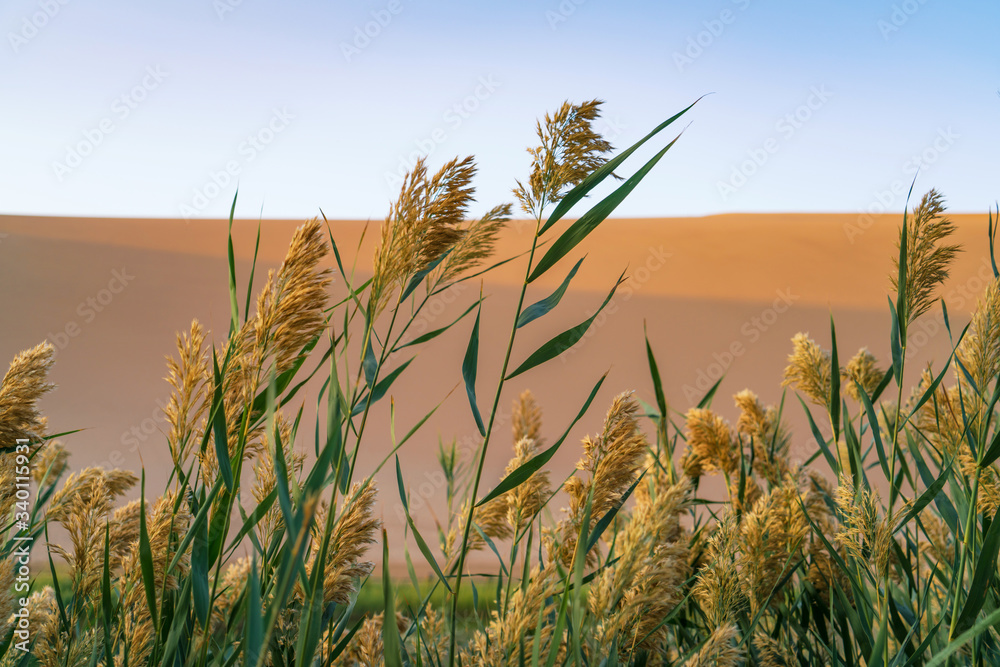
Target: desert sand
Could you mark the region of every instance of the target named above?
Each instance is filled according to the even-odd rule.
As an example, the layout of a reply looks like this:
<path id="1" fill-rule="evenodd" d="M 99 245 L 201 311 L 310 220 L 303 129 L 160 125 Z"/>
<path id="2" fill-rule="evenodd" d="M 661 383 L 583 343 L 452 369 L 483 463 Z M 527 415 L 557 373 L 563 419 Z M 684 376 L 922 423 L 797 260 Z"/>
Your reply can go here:
<path id="1" fill-rule="evenodd" d="M 860 217 L 856 214 L 758 214 L 608 221 L 547 275 L 529 287 L 528 303 L 548 295 L 580 256 L 588 257 L 557 311 L 523 329 L 512 358 L 517 364 L 548 338 L 590 316 L 623 270 L 630 277 L 584 340 L 562 357 L 507 384 L 496 436 L 487 457 L 484 492 L 497 482 L 510 455 L 509 407 L 521 389 L 532 388 L 544 411 L 544 435 L 550 443 L 565 429 L 598 376 L 611 370 L 597 401 L 550 464 L 554 481 L 567 476 L 580 454 L 579 437 L 598 430 L 611 396 L 629 389 L 653 404 L 643 339 L 644 322 L 657 357 L 671 409 L 683 413 L 721 373 L 727 374 L 714 404 L 727 418 L 736 418 L 731 395 L 750 387 L 768 404 L 782 400 L 781 377 L 793 334 L 804 330 L 829 348 L 829 317 L 835 317 L 842 360 L 865 344 L 885 364 L 888 357 L 888 281 L 901 215 Z M 164 359 L 173 352 L 176 334 L 198 317 L 220 342 L 227 332 L 229 309 L 226 254 L 227 221 L 88 219 L 0 216 L 0 312 L 4 313 L 0 357 L 5 365 L 17 352 L 48 338 L 58 349 L 52 378 L 59 386 L 41 402 L 53 431 L 84 430 L 65 439 L 74 469 L 100 465 L 146 470 L 148 490 L 162 489 L 169 470 L 162 408 L 168 397 Z M 464 391 L 456 391 L 399 454 L 419 528 L 431 536 L 444 507 L 444 492 L 434 455 L 440 440 L 456 439 L 469 452 L 478 438 Z M 460 383 L 462 358 L 472 323 L 468 319 L 426 347 L 395 385 L 397 433 L 405 432 Z M 485 279 L 479 390 L 484 410 L 492 397 L 524 264 L 522 258 L 499 269 Z M 986 214 L 950 216 L 958 225 L 957 239 L 965 248 L 943 290 L 954 331 L 959 332 L 991 274 Z M 333 235 L 348 265 L 357 257 L 357 276 L 368 276 L 380 222 L 356 221 L 330 221 Z M 938 307 L 919 321 L 911 339 L 913 372 L 928 360 L 944 361 L 950 348 Z M 419 326 L 430 331 L 458 315 L 476 297 L 480 283 L 471 281 L 431 302 Z M 279 264 L 297 221 L 264 220 L 257 278 Z M 365 475 L 389 450 L 388 399 L 374 412 L 358 471 Z M 382 516 L 396 546 L 403 531 L 392 465 L 379 474 Z M 245 291 L 258 222 L 240 219 L 233 226 L 238 282 Z M 799 404 L 789 393 L 785 411 L 794 430 L 793 454 L 802 460 L 816 452 Z M 498 258 L 522 253 L 529 245 L 534 223 L 513 223 L 498 248 Z M 305 425 L 295 446 L 310 450 L 315 398 L 303 397 Z"/>

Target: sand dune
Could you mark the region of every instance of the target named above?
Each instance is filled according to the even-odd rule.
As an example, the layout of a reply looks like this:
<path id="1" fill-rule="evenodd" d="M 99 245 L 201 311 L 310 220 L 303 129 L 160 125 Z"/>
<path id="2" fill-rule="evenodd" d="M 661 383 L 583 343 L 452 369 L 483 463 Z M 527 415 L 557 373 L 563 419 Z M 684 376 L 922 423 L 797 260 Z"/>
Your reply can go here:
<path id="1" fill-rule="evenodd" d="M 635 290 L 658 296 L 745 301 L 770 301 L 780 289 L 792 289 L 801 303 L 883 309 L 890 268 L 886 260 L 894 251 L 901 215 L 861 216 L 854 214 L 740 214 L 696 218 L 618 219 L 605 222 L 573 254 L 573 260 L 588 253 L 586 268 L 574 279 L 573 290 L 604 290 L 628 266 Z M 204 257 L 225 257 L 228 221 L 218 220 L 158 220 L 55 218 L 0 216 L 0 230 L 17 236 L 171 252 Z M 984 213 L 951 215 L 958 227 L 955 239 L 967 249 L 953 271 L 952 288 L 962 288 L 988 264 L 987 217 Z M 265 220 L 261 224 L 260 258 L 265 262 L 280 263 L 290 234 L 300 221 Z M 353 258 L 366 226 L 364 221 L 331 221 L 331 229 L 343 256 Z M 498 248 L 498 256 L 511 256 L 525 251 L 534 227 L 529 221 L 514 221 Z M 234 223 L 235 256 L 249 260 L 253 255 L 258 221 L 240 220 Z M 372 221 L 358 253 L 358 271 L 370 271 L 380 220 Z M 520 285 L 524 266 L 514 262 L 492 273 L 489 283 Z M 565 268 L 553 270 L 536 284 L 552 287 L 561 281 L 572 262 L 564 259 Z M 951 307 L 969 311 L 971 305 L 957 305 L 957 293 L 949 301 Z"/>
<path id="2" fill-rule="evenodd" d="M 595 406 L 550 465 L 557 480 L 568 474 L 579 455 L 578 438 L 597 430 L 612 395 L 631 388 L 652 403 L 643 338 L 645 322 L 663 374 L 671 407 L 683 411 L 724 371 L 726 378 L 716 404 L 727 417 L 735 417 L 731 395 L 748 386 L 772 404 L 781 400 L 781 375 L 793 333 L 806 330 L 828 347 L 830 313 L 836 318 L 842 358 L 866 344 L 881 360 L 888 357 L 887 289 L 899 215 L 879 218 L 851 242 L 846 231 L 859 222 L 856 215 L 747 215 L 668 219 L 609 221 L 529 292 L 529 300 L 540 298 L 562 279 L 573 260 L 587 253 L 588 259 L 556 312 L 524 329 L 513 354 L 516 364 L 551 336 L 589 316 L 626 265 L 631 276 L 584 340 L 558 360 L 514 379 L 503 394 L 497 438 L 487 457 L 487 485 L 497 481 L 510 454 L 507 417 L 512 399 L 524 388 L 532 388 L 545 412 L 545 436 L 551 443 L 571 420 L 597 377 L 611 370 Z M 0 216 L 0 312 L 4 313 L 0 360 L 47 338 L 59 349 L 52 379 L 60 385 L 41 404 L 54 430 L 86 429 L 66 439 L 75 470 L 92 464 L 146 469 L 149 489 L 162 488 L 169 468 L 161 407 L 168 396 L 163 358 L 173 352 L 175 335 L 197 317 L 221 338 L 228 328 L 226 221 L 96 220 Z M 457 441 L 471 451 L 478 439 L 464 392 L 455 392 L 399 455 L 417 505 L 420 528 L 431 531 L 445 504 L 434 458 L 439 439 Z M 406 431 L 460 383 L 462 359 L 471 321 L 425 347 L 395 386 L 397 433 Z M 479 393 L 484 404 L 492 397 L 524 263 L 517 261 L 492 274 L 483 287 L 489 298 L 483 311 Z M 958 240 L 967 247 L 945 289 L 954 326 L 963 326 L 989 272 L 985 216 L 952 216 L 959 225 Z M 917 326 L 913 369 L 928 359 L 945 359 L 949 341 L 938 315 L 928 315 Z M 479 286 L 471 282 L 431 303 L 418 327 L 437 328 L 461 312 L 475 297 Z M 263 221 L 260 255 L 263 269 L 278 265 L 297 221 Z M 368 472 L 389 450 L 388 400 L 376 409 L 359 469 Z M 238 280 L 246 285 L 257 221 L 237 221 L 235 232 Z M 380 473 L 383 518 L 390 529 L 401 535 L 393 470 Z M 794 455 L 804 459 L 815 451 L 797 400 L 785 406 L 795 430 Z M 330 224 L 343 256 L 353 258 L 365 223 L 337 221 Z M 519 253 L 529 240 L 530 226 L 515 224 L 501 242 L 500 256 Z M 357 272 L 368 275 L 378 226 L 373 225 L 361 246 Z M 309 397 L 303 399 L 305 424 L 312 424 L 315 412 Z M 304 428 L 296 446 L 311 449 L 310 428 Z"/>

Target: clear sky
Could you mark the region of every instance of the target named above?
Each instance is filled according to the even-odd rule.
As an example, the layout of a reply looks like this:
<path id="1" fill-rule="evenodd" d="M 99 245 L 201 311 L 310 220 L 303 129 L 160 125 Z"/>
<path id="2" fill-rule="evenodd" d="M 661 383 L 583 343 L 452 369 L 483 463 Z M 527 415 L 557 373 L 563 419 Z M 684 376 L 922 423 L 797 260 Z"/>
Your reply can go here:
<path id="1" fill-rule="evenodd" d="M 380 219 L 398 190 L 398 172 L 422 152 L 434 169 L 455 155 L 475 154 L 479 160 L 478 203 L 481 210 L 510 199 L 513 181 L 526 175 L 535 119 L 564 100 L 605 99 L 603 129 L 618 148 L 630 145 L 658 122 L 710 92 L 690 113 L 686 134 L 617 212 L 629 216 L 699 215 L 730 212 L 902 210 L 905 192 L 919 167 L 916 191 L 938 187 L 954 212 L 985 212 L 1000 196 L 1000 72 L 1000 2 L 925 0 L 711 0 L 703 2 L 638 2 L 602 0 L 476 1 L 380 0 L 357 2 L 206 0 L 142 3 L 117 0 L 5 0 L 0 7 L 0 213 L 218 218 L 226 215 L 238 180 L 243 217 L 306 218 L 322 210 L 330 217 Z"/>

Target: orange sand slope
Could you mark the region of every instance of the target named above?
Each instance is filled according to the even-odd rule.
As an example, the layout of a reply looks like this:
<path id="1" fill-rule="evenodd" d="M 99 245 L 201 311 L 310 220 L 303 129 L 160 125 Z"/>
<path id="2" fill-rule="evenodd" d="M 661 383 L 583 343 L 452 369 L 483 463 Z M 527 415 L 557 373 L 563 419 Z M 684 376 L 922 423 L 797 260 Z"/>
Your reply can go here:
<path id="1" fill-rule="evenodd" d="M 599 430 L 604 411 L 615 393 L 632 389 L 652 404 L 642 326 L 647 326 L 672 408 L 683 412 L 724 372 L 726 377 L 715 404 L 726 417 L 735 418 L 731 395 L 748 386 L 773 405 L 782 400 L 781 378 L 792 335 L 804 330 L 829 347 L 829 315 L 835 316 L 842 359 L 866 344 L 883 363 L 888 357 L 887 293 L 899 215 L 878 218 L 864 230 L 855 215 L 747 215 L 698 218 L 608 221 L 528 293 L 529 302 L 546 296 L 580 256 L 589 255 L 558 309 L 521 330 L 512 361 L 517 364 L 547 339 L 590 316 L 625 267 L 631 276 L 583 340 L 561 358 L 516 378 L 506 388 L 484 479 L 489 487 L 498 480 L 511 453 L 508 420 L 510 402 L 525 388 L 533 389 L 545 413 L 543 433 L 550 444 L 566 428 L 598 376 L 611 369 L 594 407 L 549 465 L 555 479 L 563 479 L 580 456 L 579 437 Z M 228 328 L 226 221 L 94 220 L 0 216 L 0 312 L 4 313 L 0 361 L 47 338 L 59 349 L 52 379 L 60 386 L 41 403 L 54 431 L 86 429 L 66 439 L 74 470 L 96 464 L 146 470 L 148 489 L 163 488 L 170 467 L 162 408 L 168 396 L 163 357 L 174 353 L 175 335 L 198 317 L 220 342 Z M 469 453 L 479 440 L 464 391 L 455 391 L 400 454 L 420 528 L 433 531 L 435 517 L 443 518 L 445 495 L 435 459 L 439 439 L 456 439 Z M 397 433 L 404 433 L 460 383 L 462 358 L 471 326 L 469 319 L 424 347 L 393 387 Z M 478 391 L 484 410 L 493 396 L 524 260 L 507 265 L 486 279 Z M 944 289 L 955 329 L 962 326 L 989 276 L 986 215 L 955 216 L 958 241 L 966 247 Z M 416 325 L 416 334 L 441 326 L 461 313 L 478 295 L 479 285 L 472 281 L 430 302 Z M 950 347 L 937 310 L 921 319 L 911 340 L 914 372 L 927 360 L 944 360 Z M 390 449 L 388 397 L 373 411 L 358 472 L 366 475 Z M 264 221 L 257 279 L 280 262 L 297 221 Z M 258 222 L 238 221 L 234 233 L 242 304 Z M 380 474 L 381 510 L 387 529 L 402 532 L 392 463 Z M 794 431 L 793 452 L 804 459 L 816 451 L 798 403 L 790 397 L 785 408 Z M 333 221 L 330 226 L 346 263 L 351 264 L 365 223 Z M 499 257 L 524 252 L 534 226 L 514 224 L 500 244 Z M 311 451 L 316 388 L 303 394 L 303 424 L 296 446 Z M 371 225 L 358 257 L 358 276 L 369 275 L 379 224 Z"/>
<path id="2" fill-rule="evenodd" d="M 790 289 L 800 304 L 884 308 L 890 267 L 886 262 L 896 242 L 901 215 L 815 214 L 740 214 L 694 218 L 618 219 L 605 222 L 572 255 L 572 261 L 586 253 L 589 257 L 573 284 L 575 290 L 606 290 L 622 270 L 628 266 L 633 289 L 650 295 L 745 301 L 770 301 Z M 0 230 L 18 236 L 148 249 L 210 257 L 225 257 L 227 220 L 154 220 L 53 218 L 0 216 Z M 986 214 L 951 215 L 959 228 L 955 239 L 967 249 L 953 272 L 953 285 L 960 290 L 979 272 L 985 276 L 988 259 Z M 301 221 L 262 221 L 260 259 L 273 263 L 281 261 L 292 229 Z M 353 258 L 367 223 L 359 221 L 331 221 L 330 225 L 342 255 Z M 515 221 L 497 249 L 500 257 L 510 256 L 525 251 L 535 224 L 528 221 Z M 240 220 L 233 226 L 236 257 L 251 259 L 258 221 Z M 363 273 L 371 271 L 371 257 L 378 239 L 380 220 L 372 221 L 362 242 L 357 269 Z M 523 277 L 523 266 L 511 263 L 490 275 L 489 283 L 518 285 Z M 539 284 L 553 286 L 561 281 L 572 262 L 564 259 L 565 268 L 552 270 Z M 966 310 L 972 307 L 957 292 L 948 300 L 951 307 Z M 565 228 L 568 222 L 557 225 L 555 232 Z"/>

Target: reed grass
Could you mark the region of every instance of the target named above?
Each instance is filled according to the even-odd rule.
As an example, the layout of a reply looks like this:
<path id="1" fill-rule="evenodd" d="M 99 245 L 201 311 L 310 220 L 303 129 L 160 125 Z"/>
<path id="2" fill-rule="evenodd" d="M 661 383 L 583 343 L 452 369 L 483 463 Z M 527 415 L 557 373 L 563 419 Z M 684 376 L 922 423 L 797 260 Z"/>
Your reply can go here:
<path id="1" fill-rule="evenodd" d="M 523 327 L 543 327 L 579 268 L 579 261 L 553 294 L 537 295 L 534 280 L 553 269 L 610 214 L 674 144 L 672 140 L 576 220 L 555 226 L 635 152 L 692 108 L 670 117 L 637 144 L 616 155 L 594 128 L 601 102 L 563 105 L 539 123 L 528 176 L 513 190 L 516 200 L 537 225 L 524 251 L 525 271 L 500 368 L 480 368 L 481 296 L 450 324 L 413 338 L 410 327 L 434 296 L 512 259 L 492 256 L 513 206 L 501 202 L 478 220 L 467 221 L 476 167 L 472 157 L 449 162 L 432 176 L 423 160 L 410 172 L 382 227 L 371 280 L 359 281 L 345 266 L 334 228 L 316 219 L 296 230 L 284 262 L 241 307 L 230 244 L 231 331 L 218 345 L 196 320 L 177 340 L 177 353 L 168 363 L 167 448 L 174 466 L 165 489 L 152 491 L 134 472 L 94 468 L 72 471 L 69 450 L 37 410 L 54 357 L 47 343 L 17 355 L 0 385 L 0 508 L 11 530 L 0 555 L 2 581 L 14 582 L 19 534 L 44 542 L 50 572 L 35 579 L 31 595 L 5 587 L 0 599 L 0 658 L 5 665 L 511 665 L 883 665 L 1000 665 L 1000 586 L 997 579 L 1000 433 L 995 414 L 1000 395 L 1000 273 L 986 289 L 967 328 L 952 332 L 953 354 L 923 372 L 915 387 L 903 387 L 909 326 L 931 309 L 956 253 L 941 196 L 933 190 L 903 216 L 889 302 L 890 358 L 884 366 L 864 347 L 842 365 L 833 320 L 828 338 L 795 335 L 783 383 L 798 393 L 816 448 L 805 461 L 791 459 L 785 402 L 766 406 L 749 387 L 732 396 L 740 418 L 732 425 L 713 407 L 719 383 L 696 406 L 669 406 L 648 335 L 647 352 L 654 393 L 649 404 L 628 390 L 615 397 L 601 423 L 590 409 L 606 375 L 578 397 L 580 412 L 551 445 L 541 437 L 544 409 L 529 392 L 511 397 L 507 381 L 554 359 L 580 340 L 598 315 L 568 327 L 521 360 L 513 352 Z M 385 399 L 421 344 L 471 324 L 460 376 L 481 438 L 474 456 L 463 459 L 454 443 L 439 450 L 448 508 L 434 536 L 418 531 L 398 459 L 396 489 L 406 517 L 409 583 L 388 570 L 389 537 L 372 510 L 378 492 L 373 479 L 434 411 L 423 417 L 372 471 L 357 469 L 372 406 Z M 552 470 L 548 464 L 579 422 L 589 429 L 575 471 Z M 312 377 L 323 380 L 315 425 L 306 425 L 297 394 Z M 511 446 L 511 460 L 498 483 L 483 478 L 486 452 L 499 446 Z M 467 557 L 475 549 L 495 554 L 496 573 L 468 573 Z M 38 501 L 29 507 L 9 490 L 30 468 Z M 513 401 L 510 445 L 498 444 L 500 404 Z M 699 481 L 721 475 L 724 497 L 704 497 Z M 412 566 L 411 545 L 434 574 L 419 581 Z M 67 545 L 43 540 L 51 523 L 66 529 Z M 20 606 L 30 613 L 30 638 L 18 633 Z M 331 303 L 331 280 L 343 281 L 347 297 Z M 551 505 L 561 489 L 568 505 L 558 521 Z M 483 378 L 496 383 L 481 405 L 478 392 Z M 142 498 L 126 504 L 121 496 L 138 484 Z M 313 432 L 312 456 L 294 447 Z M 331 251 L 336 274 L 322 268 Z"/>

